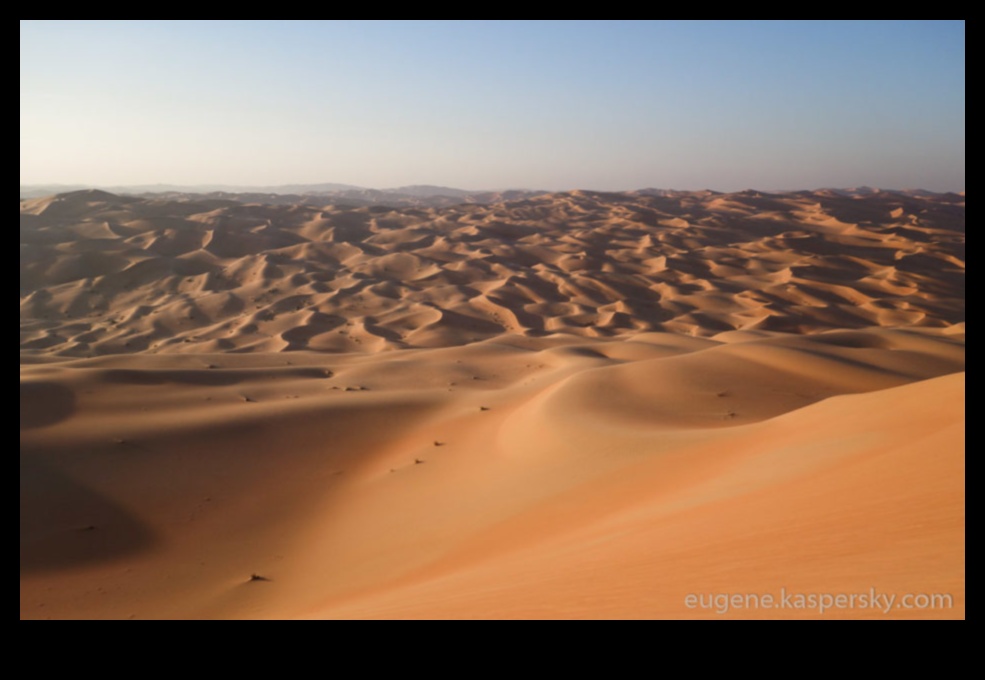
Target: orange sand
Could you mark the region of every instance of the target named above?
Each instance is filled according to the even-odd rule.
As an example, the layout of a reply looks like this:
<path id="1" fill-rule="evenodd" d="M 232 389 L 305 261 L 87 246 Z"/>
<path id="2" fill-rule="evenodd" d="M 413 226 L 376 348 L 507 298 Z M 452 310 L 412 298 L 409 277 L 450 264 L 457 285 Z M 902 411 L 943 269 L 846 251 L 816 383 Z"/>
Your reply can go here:
<path id="1" fill-rule="evenodd" d="M 507 203 L 430 208 L 347 208 L 132 199 L 94 191 L 21 201 L 21 618 L 964 618 L 964 196 L 889 193 L 845 197 L 831 192 L 611 194 L 572 192 Z M 892 608 L 689 608 L 687 596 L 872 593 L 897 597 Z M 906 594 L 949 596 L 940 607 L 906 608 Z"/>

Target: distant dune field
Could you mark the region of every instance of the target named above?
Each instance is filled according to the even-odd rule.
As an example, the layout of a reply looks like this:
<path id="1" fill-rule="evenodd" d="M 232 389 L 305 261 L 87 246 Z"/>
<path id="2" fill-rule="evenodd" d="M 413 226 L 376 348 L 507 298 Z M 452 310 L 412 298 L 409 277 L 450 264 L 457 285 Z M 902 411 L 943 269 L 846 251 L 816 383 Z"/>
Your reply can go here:
<path id="1" fill-rule="evenodd" d="M 400 207 L 254 203 L 189 196 L 138 198 L 88 190 L 20 201 L 21 435 L 20 618 L 964 618 L 964 289 L 965 195 L 883 191 L 558 193 L 525 195 L 519 200 Z"/>

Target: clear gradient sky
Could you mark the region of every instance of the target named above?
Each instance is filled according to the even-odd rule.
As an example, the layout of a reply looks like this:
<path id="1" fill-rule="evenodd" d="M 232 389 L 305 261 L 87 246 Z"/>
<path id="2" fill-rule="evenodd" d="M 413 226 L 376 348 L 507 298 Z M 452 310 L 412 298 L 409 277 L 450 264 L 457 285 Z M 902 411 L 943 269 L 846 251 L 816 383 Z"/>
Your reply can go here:
<path id="1" fill-rule="evenodd" d="M 510 22 L 464 21 L 284 22 L 256 21 L 22 21 L 20 31 L 20 184 L 64 183 L 103 186 L 159 183 L 265 185 L 336 182 L 380 188 L 433 183 L 468 189 L 626 190 L 646 187 L 730 190 L 868 186 L 960 191 L 965 189 L 965 25 L 963 21 L 532 21 Z"/>

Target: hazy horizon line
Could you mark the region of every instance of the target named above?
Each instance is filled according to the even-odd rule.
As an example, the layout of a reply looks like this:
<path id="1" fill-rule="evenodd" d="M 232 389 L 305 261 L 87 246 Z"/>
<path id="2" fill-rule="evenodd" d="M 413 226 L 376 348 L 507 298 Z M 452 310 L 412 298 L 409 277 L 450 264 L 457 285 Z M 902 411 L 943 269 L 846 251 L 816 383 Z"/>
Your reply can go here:
<path id="1" fill-rule="evenodd" d="M 67 183 L 62 182 L 20 183 L 21 190 L 30 190 L 63 188 L 69 191 L 92 189 L 105 191 L 118 190 L 153 192 L 153 188 L 162 186 L 162 191 L 187 191 L 193 194 L 195 189 L 211 192 L 250 193 L 276 193 L 275 189 L 315 187 L 336 187 L 331 189 L 326 188 L 321 191 L 361 191 L 398 192 L 405 189 L 446 189 L 467 194 L 494 193 L 513 191 L 536 193 L 565 193 L 575 191 L 588 191 L 604 193 L 628 193 L 647 190 L 692 192 L 711 191 L 718 193 L 739 193 L 745 191 L 755 191 L 765 193 L 785 193 L 803 191 L 838 190 L 869 190 L 903 192 L 910 191 L 923 191 L 931 193 L 945 193 L 964 194 L 966 189 L 931 189 L 915 186 L 891 187 L 872 184 L 830 185 L 793 188 L 760 188 L 751 185 L 735 189 L 714 188 L 710 186 L 684 188 L 680 187 L 648 185 L 631 188 L 610 189 L 585 186 L 576 186 L 560 189 L 548 189 L 536 187 L 516 186 L 485 188 L 466 188 L 443 184 L 419 183 L 380 187 L 350 184 L 342 182 L 287 182 L 275 184 L 180 183 L 164 182 L 126 184 Z"/>

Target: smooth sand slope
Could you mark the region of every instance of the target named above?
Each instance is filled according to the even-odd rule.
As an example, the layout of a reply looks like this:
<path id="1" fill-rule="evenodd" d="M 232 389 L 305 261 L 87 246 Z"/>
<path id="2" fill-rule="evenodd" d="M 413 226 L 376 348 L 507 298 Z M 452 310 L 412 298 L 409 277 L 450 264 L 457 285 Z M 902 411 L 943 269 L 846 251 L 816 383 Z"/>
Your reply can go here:
<path id="1" fill-rule="evenodd" d="M 881 192 L 557 194 L 508 203 L 409 209 L 250 205 L 221 201 L 154 201 L 87 191 L 21 202 L 21 618 L 716 618 L 739 617 L 964 618 L 964 196 Z M 872 592 L 845 608 L 820 598 Z"/>

